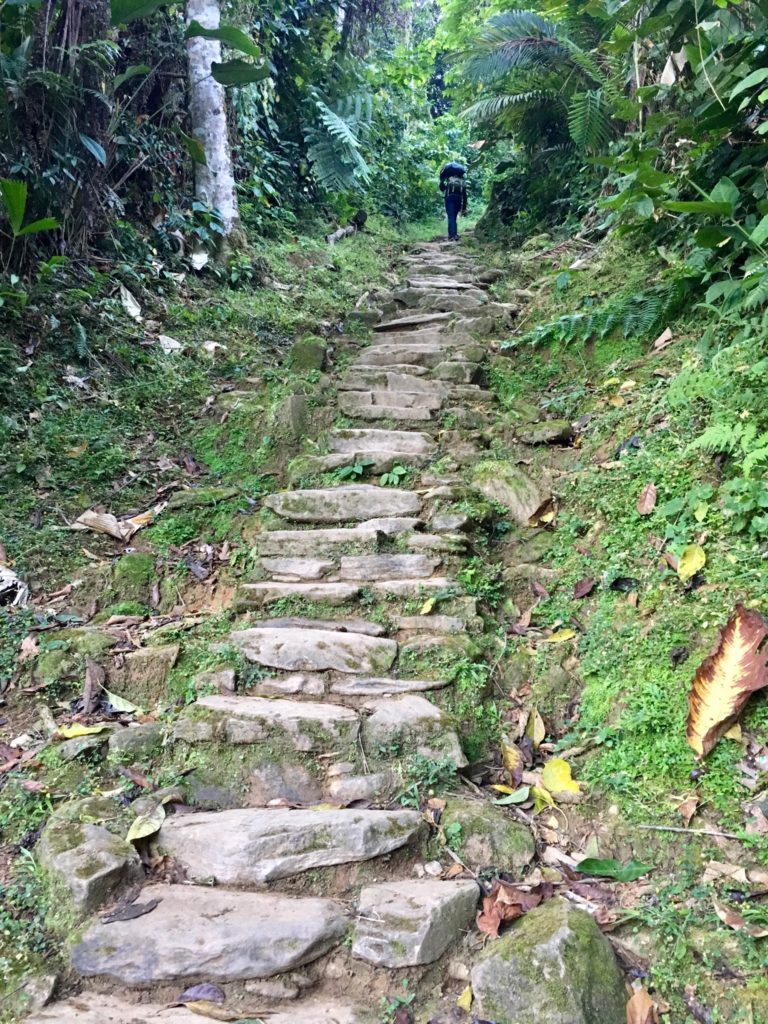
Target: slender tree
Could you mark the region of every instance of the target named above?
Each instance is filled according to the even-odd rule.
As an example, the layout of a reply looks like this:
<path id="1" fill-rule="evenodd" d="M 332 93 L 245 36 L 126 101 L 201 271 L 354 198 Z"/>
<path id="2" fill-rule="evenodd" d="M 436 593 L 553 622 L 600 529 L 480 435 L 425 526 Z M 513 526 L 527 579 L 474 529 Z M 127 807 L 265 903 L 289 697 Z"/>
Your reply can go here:
<path id="1" fill-rule="evenodd" d="M 229 236 L 237 226 L 239 219 L 231 150 L 228 133 L 226 111 L 226 97 L 224 87 L 211 76 L 212 63 L 221 61 L 221 42 L 197 36 L 189 39 L 187 45 L 190 91 L 190 110 L 192 133 L 203 145 L 207 163 L 197 163 L 195 171 L 195 189 L 198 200 L 218 210 L 221 215 L 225 236 Z M 197 21 L 206 29 L 218 29 L 220 25 L 220 0 L 188 0 L 186 7 L 187 22 Z"/>

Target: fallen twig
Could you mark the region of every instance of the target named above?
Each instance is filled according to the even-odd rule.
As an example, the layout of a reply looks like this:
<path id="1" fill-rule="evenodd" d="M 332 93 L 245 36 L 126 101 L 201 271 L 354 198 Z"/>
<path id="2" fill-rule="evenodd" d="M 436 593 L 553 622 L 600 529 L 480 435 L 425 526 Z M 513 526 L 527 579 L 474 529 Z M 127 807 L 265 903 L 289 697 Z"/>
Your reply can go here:
<path id="1" fill-rule="evenodd" d="M 743 837 L 737 834 L 711 829 L 691 829 L 683 827 L 652 825 L 642 824 L 637 826 L 639 829 L 657 831 L 663 831 L 683 834 L 688 835 L 695 835 L 719 837 L 737 840 L 743 839 Z"/>

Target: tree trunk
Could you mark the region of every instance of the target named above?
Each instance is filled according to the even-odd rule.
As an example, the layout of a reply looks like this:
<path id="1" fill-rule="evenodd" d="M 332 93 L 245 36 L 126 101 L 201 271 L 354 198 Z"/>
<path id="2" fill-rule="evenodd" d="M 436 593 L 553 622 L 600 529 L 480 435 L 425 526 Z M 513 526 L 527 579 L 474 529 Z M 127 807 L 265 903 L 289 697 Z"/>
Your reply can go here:
<path id="1" fill-rule="evenodd" d="M 221 62 L 221 43 L 197 37 L 188 40 L 187 47 L 190 87 L 191 134 L 201 142 L 204 147 L 207 165 L 195 164 L 195 187 L 197 199 L 218 210 L 222 219 L 225 236 L 229 236 L 238 225 L 238 211 L 232 160 L 227 127 L 225 90 L 211 75 L 211 62 Z M 186 8 L 187 21 L 197 20 L 204 28 L 217 29 L 220 23 L 220 0 L 188 0 Z"/>

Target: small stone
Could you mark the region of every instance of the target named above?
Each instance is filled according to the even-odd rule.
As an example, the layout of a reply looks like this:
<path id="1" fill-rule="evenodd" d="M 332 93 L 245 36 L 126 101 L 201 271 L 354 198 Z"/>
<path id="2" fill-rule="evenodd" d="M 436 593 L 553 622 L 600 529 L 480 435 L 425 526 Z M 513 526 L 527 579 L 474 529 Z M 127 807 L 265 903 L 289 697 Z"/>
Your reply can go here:
<path id="1" fill-rule="evenodd" d="M 162 723 L 147 723 L 134 725 L 114 731 L 109 739 L 109 752 L 123 757 L 147 758 L 154 756 L 162 747 L 166 729 Z"/>
<path id="2" fill-rule="evenodd" d="M 517 431 L 518 439 L 526 444 L 533 445 L 563 443 L 569 442 L 573 436 L 573 429 L 571 423 L 566 420 L 549 420 L 526 426 Z"/>
<path id="3" fill-rule="evenodd" d="M 287 397 L 278 407 L 274 415 L 275 431 L 278 436 L 294 440 L 298 440 L 306 436 L 309 425 L 309 408 L 305 395 L 294 394 Z"/>
<path id="4" fill-rule="evenodd" d="M 102 977 L 134 988 L 201 977 L 201 972 L 207 981 L 215 983 L 270 977 L 315 960 L 343 939 L 348 924 L 338 906 L 327 899 L 279 897 L 268 894 L 179 885 L 144 887 L 142 898 L 159 897 L 161 901 L 150 915 L 109 924 L 93 923 L 71 949 L 72 966 L 84 977 Z"/>
<path id="5" fill-rule="evenodd" d="M 245 982 L 244 989 L 250 994 L 258 996 L 263 999 L 280 1001 L 297 999 L 300 993 L 299 987 L 283 979 L 274 980 L 254 980 Z"/>
<path id="6" fill-rule="evenodd" d="M 356 775 L 342 776 L 332 780 L 328 786 L 328 796 L 332 801 L 344 804 L 349 804 L 355 801 L 369 801 L 377 798 L 384 799 L 392 793 L 397 783 L 394 774 L 387 771 L 365 775 Z"/>
<path id="7" fill-rule="evenodd" d="M 34 976 L 25 982 L 23 989 L 26 1002 L 25 1010 L 30 1013 L 41 1009 L 49 1003 L 53 996 L 58 979 L 55 973 Z"/>
<path id="8" fill-rule="evenodd" d="M 555 897 L 535 908 L 513 925 L 508 932 L 488 946 L 470 973 L 475 1004 L 473 1008 L 479 1017 L 497 1021 L 512 1021 L 521 1024 L 625 1024 L 627 999 L 623 976 L 610 945 L 591 916 L 560 897 Z"/>
<path id="9" fill-rule="evenodd" d="M 443 872 L 442 864 L 438 861 L 431 861 L 424 864 L 424 870 L 427 875 L 435 878 L 439 878 Z"/>
<path id="10" fill-rule="evenodd" d="M 282 763 L 271 762 L 252 771 L 250 778 L 251 783 L 248 802 L 255 807 L 264 807 L 274 800 L 284 800 L 292 804 L 308 804 L 319 803 L 323 798 L 324 794 L 319 782 L 309 770 L 294 761 Z"/>
<path id="11" fill-rule="evenodd" d="M 87 735 L 66 740 L 56 745 L 55 752 L 61 760 L 68 762 L 85 754 L 101 751 L 110 738 L 111 730 L 107 730 L 95 735 Z"/>
<path id="12" fill-rule="evenodd" d="M 109 668 L 109 688 L 115 693 L 141 707 L 147 709 L 165 701 L 168 697 L 167 683 L 172 669 L 178 659 L 180 648 L 178 644 L 159 647 L 146 647 L 126 654 L 122 666 Z"/>
<path id="13" fill-rule="evenodd" d="M 431 963 L 438 959 L 474 920 L 480 889 L 475 881 L 445 882 L 430 878 L 373 885 L 362 889 L 358 904 L 358 917 L 352 955 L 375 965 L 397 968 Z"/>
<path id="14" fill-rule="evenodd" d="M 443 532 L 452 533 L 465 529 L 469 524 L 470 521 L 468 516 L 462 513 L 453 514 L 445 513 L 434 515 L 430 522 L 430 526 L 434 531 L 439 533 Z"/>
<path id="15" fill-rule="evenodd" d="M 141 862 L 133 846 L 96 824 L 75 824 L 54 819 L 44 831 L 37 847 L 37 853 L 42 866 L 61 880 L 69 890 L 75 908 L 84 914 L 93 912 L 121 885 L 137 882 L 143 878 Z"/>
<path id="16" fill-rule="evenodd" d="M 196 683 L 199 690 L 205 687 L 210 687 L 215 689 L 222 693 L 234 693 L 236 689 L 236 670 L 233 668 L 223 668 L 199 673 L 196 679 Z"/>
<path id="17" fill-rule="evenodd" d="M 470 978 L 470 970 L 467 964 L 460 961 L 453 960 L 449 962 L 447 971 L 448 977 L 454 980 L 462 982 L 468 982 Z"/>

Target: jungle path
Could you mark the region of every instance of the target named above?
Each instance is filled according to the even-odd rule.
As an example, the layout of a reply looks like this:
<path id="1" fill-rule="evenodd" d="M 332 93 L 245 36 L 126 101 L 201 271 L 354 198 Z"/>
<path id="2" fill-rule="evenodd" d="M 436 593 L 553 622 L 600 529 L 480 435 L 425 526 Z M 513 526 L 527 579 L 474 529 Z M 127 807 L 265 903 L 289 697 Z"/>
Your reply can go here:
<path id="1" fill-rule="evenodd" d="M 149 879 L 116 920 L 94 916 L 73 939 L 69 957 L 84 990 L 34 1013 L 29 1024 L 131 1024 L 158 1019 L 166 1024 L 198 1024 L 206 1018 L 289 1024 L 360 1024 L 407 1017 L 382 1017 L 382 1001 L 395 992 L 416 994 L 413 1013 L 429 1003 L 452 1006 L 470 978 L 454 961 L 463 943 L 480 949 L 475 920 L 481 894 L 477 868 L 433 843 L 445 802 L 419 807 L 404 801 L 403 762 L 416 756 L 425 764 L 467 764 L 451 713 L 451 663 L 460 660 L 482 627 L 475 602 L 456 579 L 466 558 L 468 515 L 456 510 L 458 488 L 483 460 L 482 435 L 494 398 L 479 385 L 489 335 L 505 328 L 515 310 L 491 300 L 486 289 L 498 275 L 460 245 L 432 242 L 419 245 L 399 262 L 402 283 L 388 296 L 390 312 L 334 382 L 342 425 L 330 429 L 324 454 L 308 443 L 300 476 L 337 480 L 333 485 L 289 488 L 265 498 L 265 528 L 257 537 L 258 571 L 240 585 L 235 604 L 247 618 L 228 640 L 253 667 L 249 690 L 242 692 L 232 670 L 209 674 L 219 691 L 200 698 L 177 717 L 170 742 L 204 772 L 221 807 L 167 815 L 151 847 L 176 868 L 170 879 Z M 134 850 L 90 848 L 103 859 L 94 909 L 119 885 L 142 883 L 143 872 Z M 535 838 L 521 818 L 508 814 L 487 828 L 500 830 L 506 870 L 520 876 L 535 854 Z M 616 967 L 597 1005 L 601 1024 L 617 1024 L 626 999 Z M 521 478 L 509 511 L 523 524 L 543 499 L 534 483 Z M 487 959 L 471 972 L 477 1011 L 483 1020 L 493 1009 Z M 559 935 L 571 934 L 570 908 L 566 901 L 552 900 Z M 594 961 L 613 956 L 595 927 L 587 941 Z M 485 492 L 492 497 L 500 483 L 490 475 Z M 567 1021 L 596 1021 L 587 1010 Z M 358 466 L 376 482 L 358 482 Z"/>

